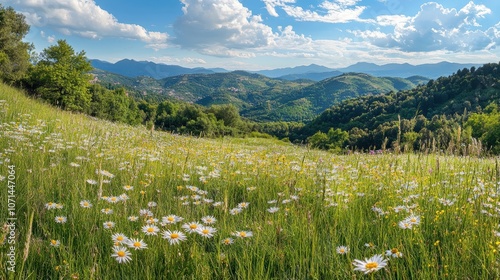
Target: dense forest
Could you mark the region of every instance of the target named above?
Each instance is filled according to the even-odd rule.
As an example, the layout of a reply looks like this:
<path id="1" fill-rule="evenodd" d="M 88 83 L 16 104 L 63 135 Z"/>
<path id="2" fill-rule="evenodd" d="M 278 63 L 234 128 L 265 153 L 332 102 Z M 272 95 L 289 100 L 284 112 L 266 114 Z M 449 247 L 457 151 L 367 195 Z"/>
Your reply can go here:
<path id="1" fill-rule="evenodd" d="M 415 88 L 408 80 L 386 78 L 382 79 L 366 78 L 364 74 L 351 74 L 325 80 L 296 89 L 297 84 L 269 80 L 259 85 L 240 83 L 248 88 L 244 91 L 234 90 L 215 74 L 213 83 L 223 89 L 217 98 L 205 96 L 201 105 L 177 100 L 146 99 L 127 89 L 108 83 L 98 84 L 90 73 L 92 67 L 84 51 L 76 52 L 64 39 L 36 54 L 33 45 L 22 41 L 30 28 L 23 15 L 0 5 L 0 81 L 23 89 L 30 95 L 65 110 L 84 113 L 99 118 L 178 133 L 209 137 L 234 136 L 273 137 L 297 143 L 305 143 L 317 148 L 335 151 L 355 150 L 442 151 L 464 154 L 482 151 L 500 153 L 500 116 L 498 105 L 500 90 L 500 65 L 494 62 L 477 68 L 461 69 L 452 75 L 432 80 Z M 322 113 L 308 122 L 264 121 L 252 121 L 240 116 L 240 109 L 249 110 L 240 103 L 231 104 L 243 97 L 252 99 L 266 110 L 268 116 L 277 115 L 271 120 L 302 120 L 314 117 L 310 112 Z M 207 76 L 193 76 L 183 75 L 162 82 L 177 87 L 187 86 L 185 79 L 198 80 Z M 292 94 L 276 94 L 272 102 L 266 102 L 263 97 L 273 93 L 272 88 L 279 86 Z M 340 93 L 332 95 L 317 94 L 326 88 L 331 92 L 340 88 L 339 84 L 347 84 Z M 361 77 L 365 77 L 361 95 L 355 94 L 361 89 L 354 89 Z M 335 104 L 323 112 L 325 104 Z M 231 75 L 248 75 L 236 72 Z M 206 92 L 215 90 L 207 88 Z"/>

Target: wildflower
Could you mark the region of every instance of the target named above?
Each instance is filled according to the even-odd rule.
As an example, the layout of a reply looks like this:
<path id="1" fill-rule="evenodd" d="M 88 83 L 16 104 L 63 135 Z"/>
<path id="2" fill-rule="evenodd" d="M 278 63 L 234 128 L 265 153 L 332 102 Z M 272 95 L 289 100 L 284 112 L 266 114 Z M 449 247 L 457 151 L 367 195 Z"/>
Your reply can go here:
<path id="1" fill-rule="evenodd" d="M 402 229 L 412 229 L 412 224 L 409 222 L 405 220 L 401 221 L 398 224 L 398 226 Z"/>
<path id="2" fill-rule="evenodd" d="M 242 212 L 242 208 L 234 208 L 229 211 L 231 215 L 236 215 Z"/>
<path id="3" fill-rule="evenodd" d="M 404 221 L 411 224 L 412 225 L 419 225 L 420 223 L 420 216 L 410 215 L 412 216 L 407 217 Z"/>
<path id="4" fill-rule="evenodd" d="M 59 203 L 56 203 L 55 206 L 56 209 L 62 209 L 63 207 L 63 205 Z"/>
<path id="5" fill-rule="evenodd" d="M 138 250 L 147 249 L 147 245 L 143 240 L 135 239 L 130 239 L 125 243 L 127 244 L 129 248 L 134 248 L 132 249 Z"/>
<path id="6" fill-rule="evenodd" d="M 147 225 L 142 227 L 142 231 L 147 235 L 157 235 L 159 228 L 157 226 L 153 225 Z"/>
<path id="7" fill-rule="evenodd" d="M 52 202 L 49 202 L 45 204 L 45 208 L 49 210 L 57 208 L 56 207 L 56 203 Z"/>
<path id="8" fill-rule="evenodd" d="M 67 221 L 67 217 L 63 216 L 56 216 L 55 219 L 56 223 L 66 223 Z"/>
<path id="9" fill-rule="evenodd" d="M 120 197 L 112 196 L 110 197 L 108 197 L 107 201 L 111 203 L 116 203 L 120 201 L 121 201 Z"/>
<path id="10" fill-rule="evenodd" d="M 214 207 L 218 207 L 223 205 L 223 203 L 218 201 L 219 202 L 215 202 L 211 205 Z"/>
<path id="11" fill-rule="evenodd" d="M 86 182 L 92 185 L 96 185 L 99 183 L 95 180 L 89 179 L 87 180 L 86 181 Z"/>
<path id="12" fill-rule="evenodd" d="M 206 238 L 210 238 L 214 236 L 214 234 L 217 230 L 215 228 L 208 226 L 202 226 L 198 228 L 196 232 L 202 236 Z"/>
<path id="13" fill-rule="evenodd" d="M 251 231 L 237 231 L 232 234 L 232 235 L 240 238 L 246 238 L 251 237 L 253 236 L 253 232 Z"/>
<path id="14" fill-rule="evenodd" d="M 105 176 L 109 178 L 112 178 L 116 176 L 114 175 L 108 171 L 104 170 L 96 170 L 96 174 L 100 174 Z"/>
<path id="15" fill-rule="evenodd" d="M 155 202 L 148 202 L 148 207 L 152 208 L 157 206 L 157 203 Z"/>
<path id="16" fill-rule="evenodd" d="M 75 167 L 80 167 L 80 164 L 72 162 L 71 161 L 70 166 Z"/>
<path id="17" fill-rule="evenodd" d="M 142 216 L 153 216 L 152 210 L 151 212 L 149 209 L 140 209 L 139 213 L 141 217 Z"/>
<path id="18" fill-rule="evenodd" d="M 129 216 L 127 219 L 130 221 L 134 222 L 138 220 L 138 217 L 136 216 Z"/>
<path id="19" fill-rule="evenodd" d="M 101 209 L 101 212 L 107 215 L 113 214 L 113 210 L 109 208 L 104 208 L 106 209 Z"/>
<path id="20" fill-rule="evenodd" d="M 115 224 L 115 223 L 111 221 L 107 221 L 103 223 L 103 227 L 106 229 L 110 229 L 114 228 Z"/>
<path id="21" fill-rule="evenodd" d="M 229 245 L 234 243 L 234 239 L 229 237 L 224 239 L 220 242 L 225 245 Z"/>
<path id="22" fill-rule="evenodd" d="M 162 217 L 162 223 L 167 224 L 174 224 L 178 222 L 183 220 L 183 218 L 172 214 L 165 217 Z"/>
<path id="23" fill-rule="evenodd" d="M 400 258 L 404 255 L 396 248 L 392 248 L 392 249 L 386 251 L 386 255 L 394 258 Z"/>
<path id="24" fill-rule="evenodd" d="M 60 245 L 60 241 L 58 240 L 51 240 L 50 242 L 50 246 L 55 247 L 59 247 Z"/>
<path id="25" fill-rule="evenodd" d="M 129 185 L 125 185 L 127 186 L 123 186 L 123 189 L 127 191 L 130 191 L 134 189 L 134 187 Z"/>
<path id="26" fill-rule="evenodd" d="M 146 221 L 146 223 L 150 225 L 152 224 L 156 224 L 158 221 L 158 219 L 157 218 L 149 217 Z"/>
<path id="27" fill-rule="evenodd" d="M 266 210 L 270 213 L 274 213 L 278 211 L 279 209 L 279 207 L 272 207 Z"/>
<path id="28" fill-rule="evenodd" d="M 127 242 L 128 241 L 128 237 L 121 233 L 116 233 L 112 235 L 112 239 L 115 244 L 115 245 L 119 245 Z"/>
<path id="29" fill-rule="evenodd" d="M 113 253 L 111 256 L 115 258 L 119 263 L 126 263 L 131 260 L 131 256 L 130 258 L 131 253 L 129 252 L 127 248 L 120 246 L 117 246 L 113 247 Z"/>
<path id="30" fill-rule="evenodd" d="M 371 243 L 365 243 L 364 246 L 368 248 L 372 249 L 376 247 L 373 243 L 369 242 Z"/>
<path id="31" fill-rule="evenodd" d="M 354 270 L 362 271 L 366 274 L 375 272 L 379 270 L 387 265 L 387 261 L 382 255 L 378 254 L 377 254 L 368 259 L 366 259 L 363 261 L 355 259 L 352 264 L 355 266 Z"/>
<path id="32" fill-rule="evenodd" d="M 189 222 L 191 223 L 186 223 L 181 226 L 186 232 L 191 233 L 196 232 L 202 225 L 200 223 L 194 222 Z"/>
<path id="33" fill-rule="evenodd" d="M 342 255 L 343 254 L 347 254 L 349 251 L 350 250 L 349 247 L 345 246 L 338 246 L 336 249 L 336 251 L 337 253 Z"/>
<path id="34" fill-rule="evenodd" d="M 87 200 L 83 200 L 80 202 L 80 206 L 84 208 L 91 208 L 92 206 L 92 204 Z"/>
<path id="35" fill-rule="evenodd" d="M 247 208 L 248 208 L 249 204 L 248 202 L 242 202 L 238 204 L 237 207 L 242 209 Z"/>
<path id="36" fill-rule="evenodd" d="M 164 231 L 162 235 L 163 238 L 168 240 L 169 244 L 173 245 L 176 244 L 180 243 L 182 241 L 186 240 L 187 238 L 185 234 L 179 231 L 174 231 L 166 230 L 168 231 Z"/>
<path id="37" fill-rule="evenodd" d="M 215 217 L 211 216 L 206 216 L 201 219 L 203 223 L 208 224 L 213 224 L 217 221 Z"/>

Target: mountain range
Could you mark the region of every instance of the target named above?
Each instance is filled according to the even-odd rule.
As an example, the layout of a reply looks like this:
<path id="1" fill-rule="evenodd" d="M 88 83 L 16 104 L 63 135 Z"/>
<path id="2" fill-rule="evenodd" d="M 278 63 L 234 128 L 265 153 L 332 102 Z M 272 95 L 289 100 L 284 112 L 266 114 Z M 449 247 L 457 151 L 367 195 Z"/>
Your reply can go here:
<path id="1" fill-rule="evenodd" d="M 382 65 L 378 65 L 373 63 L 361 62 L 344 68 L 334 69 L 319 65 L 313 64 L 306 66 L 299 66 L 291 68 L 281 68 L 269 70 L 251 71 L 247 71 L 254 73 L 263 75 L 272 78 L 277 78 L 289 80 L 308 79 L 313 81 L 317 81 L 347 73 L 353 72 L 369 74 L 376 77 L 399 77 L 404 78 L 412 76 L 423 76 L 431 79 L 435 79 L 442 76 L 448 76 L 460 69 L 480 66 L 480 64 L 464 64 L 445 62 L 430 64 L 412 65 L 407 63 L 401 64 L 394 63 Z M 175 65 L 170 65 L 145 61 L 138 61 L 126 59 L 113 63 L 94 59 L 90 61 L 93 67 L 99 69 L 129 77 L 147 76 L 157 79 L 187 74 L 209 74 L 231 72 L 222 68 L 188 68 Z"/>

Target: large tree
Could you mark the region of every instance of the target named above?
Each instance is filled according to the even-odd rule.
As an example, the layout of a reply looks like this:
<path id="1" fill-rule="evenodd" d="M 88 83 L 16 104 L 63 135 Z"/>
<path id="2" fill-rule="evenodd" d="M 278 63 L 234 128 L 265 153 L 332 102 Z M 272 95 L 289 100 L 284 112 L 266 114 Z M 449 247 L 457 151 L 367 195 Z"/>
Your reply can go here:
<path id="1" fill-rule="evenodd" d="M 40 60 L 35 66 L 31 75 L 31 85 L 37 94 L 51 103 L 64 109 L 75 111 L 85 111 L 90 105 L 92 96 L 89 90 L 91 76 L 88 73 L 92 68 L 83 51 L 76 53 L 70 45 L 64 40 L 59 40 L 56 45 L 47 48 L 43 50 L 40 56 Z"/>
<path id="2" fill-rule="evenodd" d="M 0 80 L 9 83 L 14 83 L 22 79 L 25 75 L 30 65 L 30 52 L 33 48 L 32 44 L 21 41 L 29 31 L 29 26 L 25 21 L 24 15 L 15 12 L 13 8 L 4 8 L 0 3 Z"/>

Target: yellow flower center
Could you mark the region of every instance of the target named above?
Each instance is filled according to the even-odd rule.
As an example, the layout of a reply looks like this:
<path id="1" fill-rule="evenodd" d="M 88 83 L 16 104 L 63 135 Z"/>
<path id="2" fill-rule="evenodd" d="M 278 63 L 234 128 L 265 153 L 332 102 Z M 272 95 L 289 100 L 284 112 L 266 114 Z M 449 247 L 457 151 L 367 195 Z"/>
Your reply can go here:
<path id="1" fill-rule="evenodd" d="M 416 223 L 417 222 L 416 218 L 412 218 L 410 221 L 413 223 Z"/>
<path id="2" fill-rule="evenodd" d="M 190 229 L 194 229 L 193 230 L 197 228 L 197 225 L 195 224 L 191 224 L 190 227 Z"/>
<path id="3" fill-rule="evenodd" d="M 340 253 L 344 253 L 345 251 L 346 250 L 342 248 L 338 251 L 340 251 Z"/>
<path id="4" fill-rule="evenodd" d="M 90 204 L 88 202 L 84 202 L 83 204 L 84 206 L 88 206 Z"/>
<path id="5" fill-rule="evenodd" d="M 117 241 L 123 241 L 124 237 L 122 236 L 118 236 L 117 239 Z"/>
<path id="6" fill-rule="evenodd" d="M 225 244 L 230 244 L 231 242 L 231 240 L 229 239 L 227 239 L 225 240 L 224 241 Z"/>
<path id="7" fill-rule="evenodd" d="M 61 217 L 58 217 L 59 222 L 60 221 L 61 221 L 65 220 Z"/>
<path id="8" fill-rule="evenodd" d="M 141 243 L 140 242 L 136 242 L 132 245 L 135 247 L 141 247 Z"/>
<path id="9" fill-rule="evenodd" d="M 378 263 L 374 262 L 369 262 L 371 263 L 367 263 L 365 266 L 366 269 L 374 269 L 378 267 Z"/>
<path id="10" fill-rule="evenodd" d="M 154 232 L 154 228 L 150 227 L 147 229 L 147 232 L 151 232 L 149 233 Z"/>
<path id="11" fill-rule="evenodd" d="M 175 239 L 179 237 L 179 234 L 175 233 L 172 233 L 170 237 L 173 239 Z"/>
<path id="12" fill-rule="evenodd" d="M 397 254 L 398 253 L 398 249 L 397 248 L 393 248 L 392 250 L 391 248 L 391 253 L 393 254 Z"/>
<path id="13" fill-rule="evenodd" d="M 127 254 L 123 251 L 118 251 L 117 254 L 119 257 L 123 257 Z"/>
<path id="14" fill-rule="evenodd" d="M 51 240 L 51 243 L 54 245 L 58 244 L 57 243 L 57 241 L 55 240 Z"/>
<path id="15" fill-rule="evenodd" d="M 208 234 L 210 231 L 207 229 L 205 229 L 201 232 L 204 234 Z"/>
<path id="16" fill-rule="evenodd" d="M 175 220 L 174 219 L 173 217 L 168 217 L 167 220 L 171 222 Z"/>
<path id="17" fill-rule="evenodd" d="M 246 237 L 246 232 L 240 232 L 239 236 L 240 235 L 242 237 Z"/>

